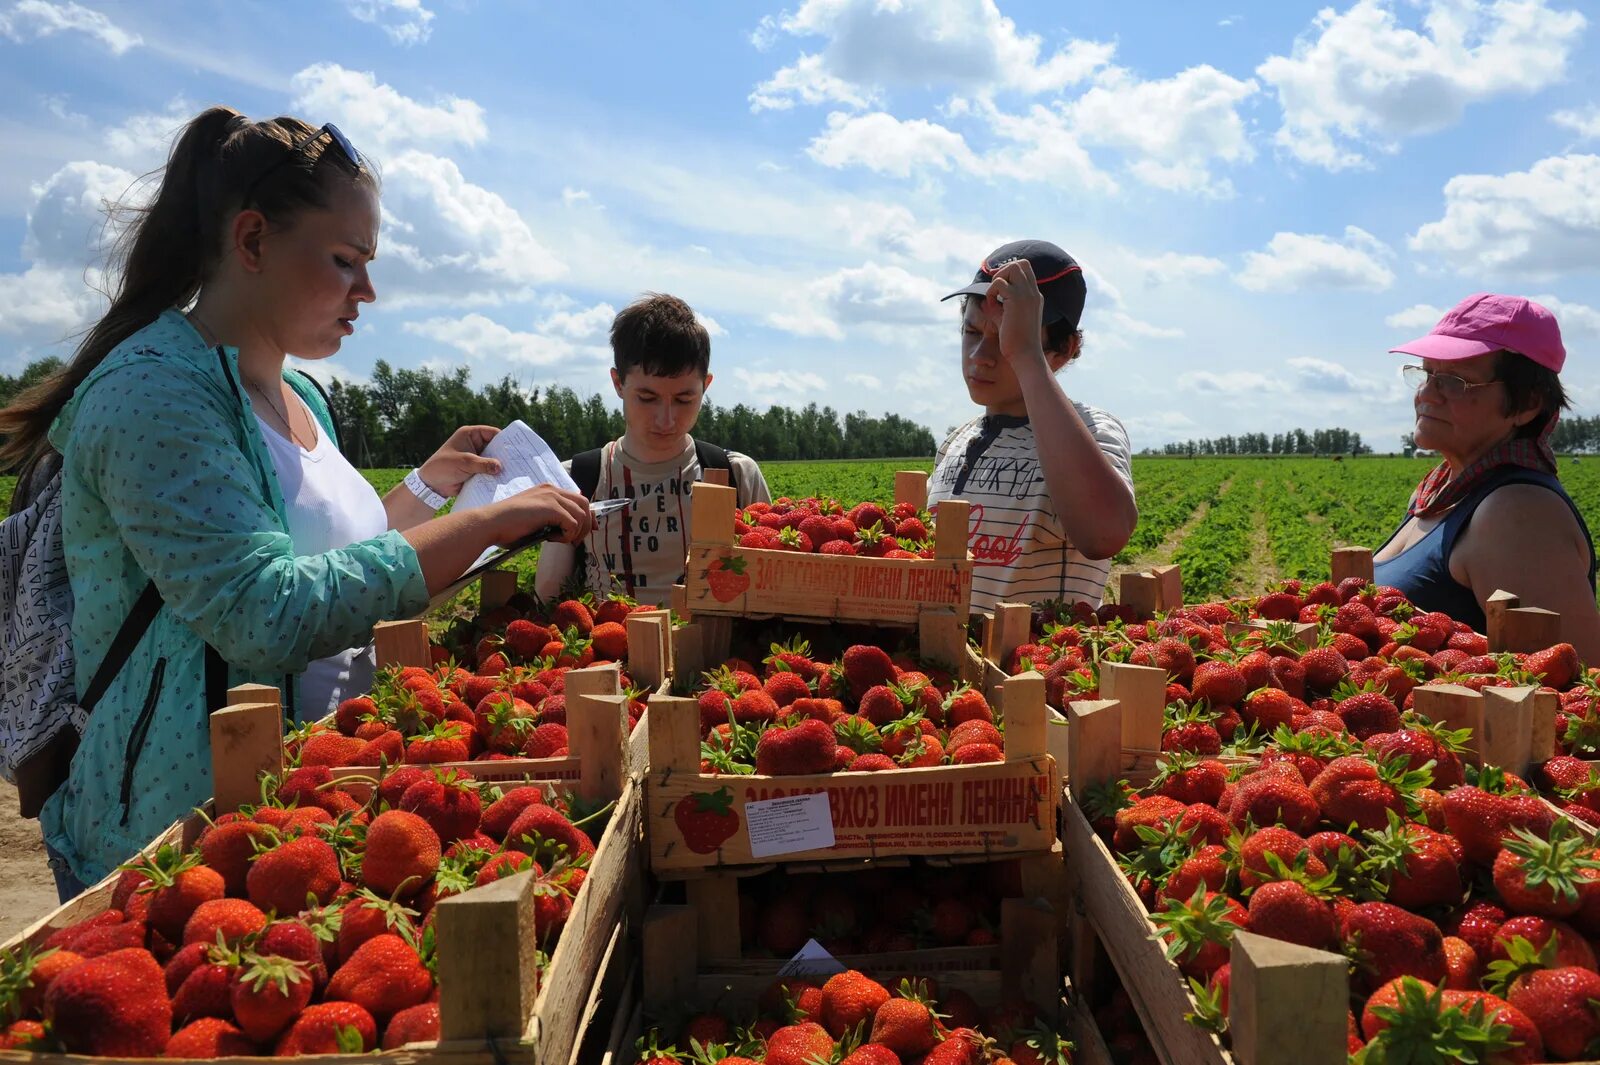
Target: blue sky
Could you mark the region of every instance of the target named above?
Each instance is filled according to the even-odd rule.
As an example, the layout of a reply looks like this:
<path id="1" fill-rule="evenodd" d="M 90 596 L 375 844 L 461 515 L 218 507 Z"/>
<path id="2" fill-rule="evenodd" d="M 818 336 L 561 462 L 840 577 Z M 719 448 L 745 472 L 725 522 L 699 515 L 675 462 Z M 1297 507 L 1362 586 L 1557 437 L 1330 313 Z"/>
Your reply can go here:
<path id="1" fill-rule="evenodd" d="M 374 274 L 380 299 L 325 371 L 359 381 L 381 360 L 607 393 L 605 332 L 616 309 L 647 289 L 683 295 L 712 329 L 715 401 L 897 411 L 940 432 L 973 414 L 958 373 L 956 309 L 937 298 L 966 282 L 983 254 L 1005 240 L 1034 235 L 1061 243 L 1087 268 L 1086 356 L 1063 375 L 1068 394 L 1121 416 L 1138 448 L 1196 435 L 1343 424 L 1390 448 L 1411 421 L 1389 346 L 1427 331 L 1441 311 L 1475 290 L 1509 291 L 1548 300 L 1562 322 L 1570 356 L 1564 376 L 1582 414 L 1600 413 L 1600 9 L 1574 0 L 1344 0 L 1328 8 L 1283 2 L 1088 4 L 983 0 L 818 0 L 560 5 L 534 0 L 230 0 L 226 3 L 0 0 L 0 371 L 15 372 L 93 319 L 104 201 L 137 194 L 134 177 L 160 165 L 174 129 L 208 103 L 338 123 L 384 172 L 384 230 Z"/>

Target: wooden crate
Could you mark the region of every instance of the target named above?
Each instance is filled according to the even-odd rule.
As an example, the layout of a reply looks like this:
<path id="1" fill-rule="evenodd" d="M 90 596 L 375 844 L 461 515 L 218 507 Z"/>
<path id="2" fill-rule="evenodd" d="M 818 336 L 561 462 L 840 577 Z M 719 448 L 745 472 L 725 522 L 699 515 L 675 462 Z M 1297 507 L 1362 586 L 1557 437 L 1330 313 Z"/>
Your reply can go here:
<path id="1" fill-rule="evenodd" d="M 609 729 L 591 728 L 591 733 L 613 737 L 611 749 L 592 746 L 584 753 L 589 762 L 606 762 L 608 771 L 588 770 L 571 780 L 531 778 L 534 782 L 573 788 L 592 800 L 616 802 L 559 941 L 542 974 L 534 968 L 533 879 L 529 872 L 439 902 L 436 913 L 442 1039 L 372 1056 L 378 1060 L 425 1065 L 576 1065 L 584 1034 L 597 1017 L 609 965 L 620 965 L 633 950 L 643 911 L 643 788 L 626 773 L 621 724 L 626 720 L 626 699 L 619 695 L 580 697 L 569 712 L 596 718 L 608 715 L 617 719 Z M 276 703 L 240 701 L 212 715 L 258 726 L 238 733 L 251 741 L 213 746 L 213 773 L 218 780 L 243 774 L 267 747 L 259 741 L 268 731 L 260 724 L 270 720 L 278 730 L 277 750 L 281 759 L 281 719 Z M 58 929 L 108 910 L 117 878 L 115 873 L 5 942 L 2 949 L 39 945 Z M 146 855 L 170 843 L 190 848 L 208 822 L 199 813 L 172 825 L 145 849 Z M 0 1051 L 0 1059 L 46 1065 L 88 1065 L 108 1059 L 83 1056 Z M 235 700 L 259 699 L 263 689 L 251 684 L 229 694 Z M 330 1057 L 300 1059 L 319 1063 L 351 1060 Z M 203 812 L 214 817 L 219 806 L 209 802 Z"/>
<path id="2" fill-rule="evenodd" d="M 570 671 L 565 675 L 568 700 L 569 755 L 555 758 L 511 758 L 439 764 L 438 769 L 461 771 L 483 781 L 541 780 L 582 782 L 586 768 L 591 773 L 610 773 L 618 770 L 608 762 L 585 757 L 590 749 L 611 750 L 611 716 L 587 716 L 573 713 L 573 706 L 595 697 L 613 697 L 621 695 L 619 663 L 610 663 Z M 640 639 L 640 655 L 630 655 L 629 668 L 635 681 L 655 690 L 665 684 L 666 640 L 663 611 L 653 611 L 629 618 L 630 651 L 635 637 Z M 375 629 L 378 666 L 428 666 L 425 622 L 419 621 L 380 623 Z M 642 774 L 647 750 L 643 720 L 627 738 L 628 756 L 621 771 Z M 374 767 L 348 767 L 333 770 L 336 780 L 371 776 Z"/>
<path id="3" fill-rule="evenodd" d="M 964 618 L 971 602 L 972 564 L 968 551 L 968 503 L 956 500 L 941 501 L 933 559 L 887 559 L 836 556 L 738 547 L 734 531 L 735 489 L 697 482 L 692 497 L 692 525 L 695 537 L 687 558 L 684 606 L 693 616 L 716 615 L 755 617 L 777 616 L 806 620 L 852 620 L 888 624 L 915 624 L 920 610 L 927 606 L 951 608 Z M 897 476 L 897 496 L 912 489 Z"/>
<path id="4" fill-rule="evenodd" d="M 768 974 L 780 963 L 768 958 L 746 958 L 741 945 L 740 925 L 727 916 L 741 912 L 740 881 L 779 870 L 784 877 L 814 874 L 844 875 L 876 868 L 909 868 L 914 863 L 907 857 L 826 862 L 783 862 L 708 873 L 685 880 L 686 905 L 693 911 L 699 957 L 721 972 L 736 974 Z M 1001 941 L 990 946 L 933 948 L 894 954 L 903 962 L 897 971 L 919 972 L 1000 968 L 1000 955 L 1024 949 L 1012 936 L 1034 926 L 1002 921 Z M 1058 843 L 1052 850 L 1020 857 L 1022 896 L 1002 902 L 1035 902 L 1054 915 L 1057 923 L 1048 933 L 1054 941 L 1064 929 L 1069 903 L 1062 851 Z M 987 859 L 955 858 L 921 860 L 924 866 L 965 866 L 986 864 Z M 878 955 L 841 956 L 841 962 L 858 969 L 870 963 L 856 960 L 871 957 L 878 966 L 887 965 Z"/>
<path id="5" fill-rule="evenodd" d="M 967 854 L 998 858 L 1049 850 L 1055 842 L 1060 776 L 1047 750 L 1043 680 L 1035 673 L 1007 679 L 1006 763 L 780 777 L 704 775 L 699 772 L 701 734 L 698 708 L 695 699 L 660 695 L 650 701 L 650 767 L 647 776 L 647 830 L 653 871 L 659 876 L 684 878 L 706 869 L 766 863 L 907 855 L 940 856 Z M 827 795 L 835 834 L 834 846 L 759 857 L 751 853 L 745 808 L 751 802 L 809 794 Z M 715 849 L 696 851 L 687 845 L 676 818 L 681 805 L 726 790 L 731 806 L 724 823 L 729 834 Z M 960 666 L 967 658 L 964 631 L 953 612 L 925 611 L 920 619 L 922 656 Z M 687 660 L 683 646 L 674 647 L 680 664 Z"/>
<path id="6" fill-rule="evenodd" d="M 1062 809 L 1063 838 L 1070 888 L 1081 916 L 1075 919 L 1070 972 L 1074 986 L 1089 994 L 1106 976 L 1095 971 L 1095 943 L 1100 944 L 1128 993 L 1162 1061 L 1174 1065 L 1272 1065 L 1291 1060 L 1300 1065 L 1334 1065 L 1346 1061 L 1347 962 L 1340 956 L 1246 934 L 1235 935 L 1232 954 L 1233 982 L 1230 991 L 1231 1053 L 1213 1033 L 1185 1021 L 1198 1007 L 1182 974 L 1169 962 L 1143 903 L 1079 808 L 1069 786 Z M 1071 758 L 1069 777 L 1087 787 L 1122 776 L 1120 706 L 1113 700 L 1072 703 L 1068 710 Z"/>

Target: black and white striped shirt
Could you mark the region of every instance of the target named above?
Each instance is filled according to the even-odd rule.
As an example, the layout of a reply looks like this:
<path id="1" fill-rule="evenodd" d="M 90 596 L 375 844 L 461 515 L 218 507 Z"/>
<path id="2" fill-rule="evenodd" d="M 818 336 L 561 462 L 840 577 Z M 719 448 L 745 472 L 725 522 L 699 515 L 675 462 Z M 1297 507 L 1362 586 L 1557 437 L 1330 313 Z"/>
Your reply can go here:
<path id="1" fill-rule="evenodd" d="M 1088 560 L 1067 541 L 1045 483 L 1033 430 L 1026 416 L 984 415 L 955 430 L 940 447 L 929 489 L 929 500 L 964 499 L 972 505 L 968 546 L 974 558 L 972 608 L 986 610 L 999 601 L 1034 602 L 1053 599 L 1080 600 L 1098 606 L 1110 571 L 1110 560 Z M 1129 440 L 1125 428 L 1112 414 L 1080 403 L 1073 406 L 1115 469 L 1132 490 Z"/>

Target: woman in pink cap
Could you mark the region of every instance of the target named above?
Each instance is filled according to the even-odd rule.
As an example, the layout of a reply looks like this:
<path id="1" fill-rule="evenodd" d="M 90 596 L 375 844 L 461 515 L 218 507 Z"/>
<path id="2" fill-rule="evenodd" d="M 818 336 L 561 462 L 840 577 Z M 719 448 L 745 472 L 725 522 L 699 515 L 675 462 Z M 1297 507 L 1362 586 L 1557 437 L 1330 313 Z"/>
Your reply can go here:
<path id="1" fill-rule="evenodd" d="M 1595 597 L 1596 557 L 1588 527 L 1558 479 L 1551 440 L 1560 412 L 1570 405 L 1558 375 L 1566 358 L 1558 324 L 1548 309 L 1521 297 L 1476 293 L 1448 312 L 1428 335 L 1391 350 L 1423 360 L 1403 369 L 1406 380 L 1415 388 L 1416 444 L 1440 453 L 1444 461 L 1424 478 L 1410 500 L 1406 520 L 1376 554 L 1376 583 L 1397 587 L 1423 609 L 1441 611 L 1482 631 L 1485 626 L 1484 602 L 1497 590 L 1513 591 L 1524 603 L 1561 613 L 1563 636 L 1586 662 L 1600 661 L 1600 616 Z"/>

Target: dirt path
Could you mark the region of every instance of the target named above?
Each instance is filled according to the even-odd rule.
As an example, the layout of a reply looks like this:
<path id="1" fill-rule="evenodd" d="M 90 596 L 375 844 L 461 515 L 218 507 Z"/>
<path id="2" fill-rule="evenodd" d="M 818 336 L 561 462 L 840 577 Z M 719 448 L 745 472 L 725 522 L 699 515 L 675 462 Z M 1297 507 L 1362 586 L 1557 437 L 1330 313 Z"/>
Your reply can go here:
<path id="1" fill-rule="evenodd" d="M 5 940 L 55 908 L 57 901 L 54 881 L 46 862 L 38 821 L 24 819 L 19 815 L 17 792 L 12 785 L 0 781 L 0 941 Z"/>
<path id="2" fill-rule="evenodd" d="M 1268 528 L 1264 509 L 1258 506 L 1253 513 L 1249 560 L 1241 571 L 1254 579 L 1254 584 L 1241 590 L 1247 594 L 1257 594 L 1278 581 L 1280 575 L 1271 551 L 1271 537 Z M 1264 489 L 1263 481 L 1257 480 L 1256 485 L 1258 493 Z"/>
<path id="3" fill-rule="evenodd" d="M 1122 573 L 1146 571 L 1152 567 L 1170 564 L 1182 543 L 1205 518 L 1211 506 L 1210 500 L 1201 503 L 1184 523 L 1172 531 L 1160 544 L 1125 564 L 1113 565 L 1107 588 L 1114 591 Z M 1225 494 L 1234 486 L 1231 477 L 1218 485 L 1218 496 Z M 1107 594 L 1108 601 L 1115 599 L 1115 594 Z"/>

